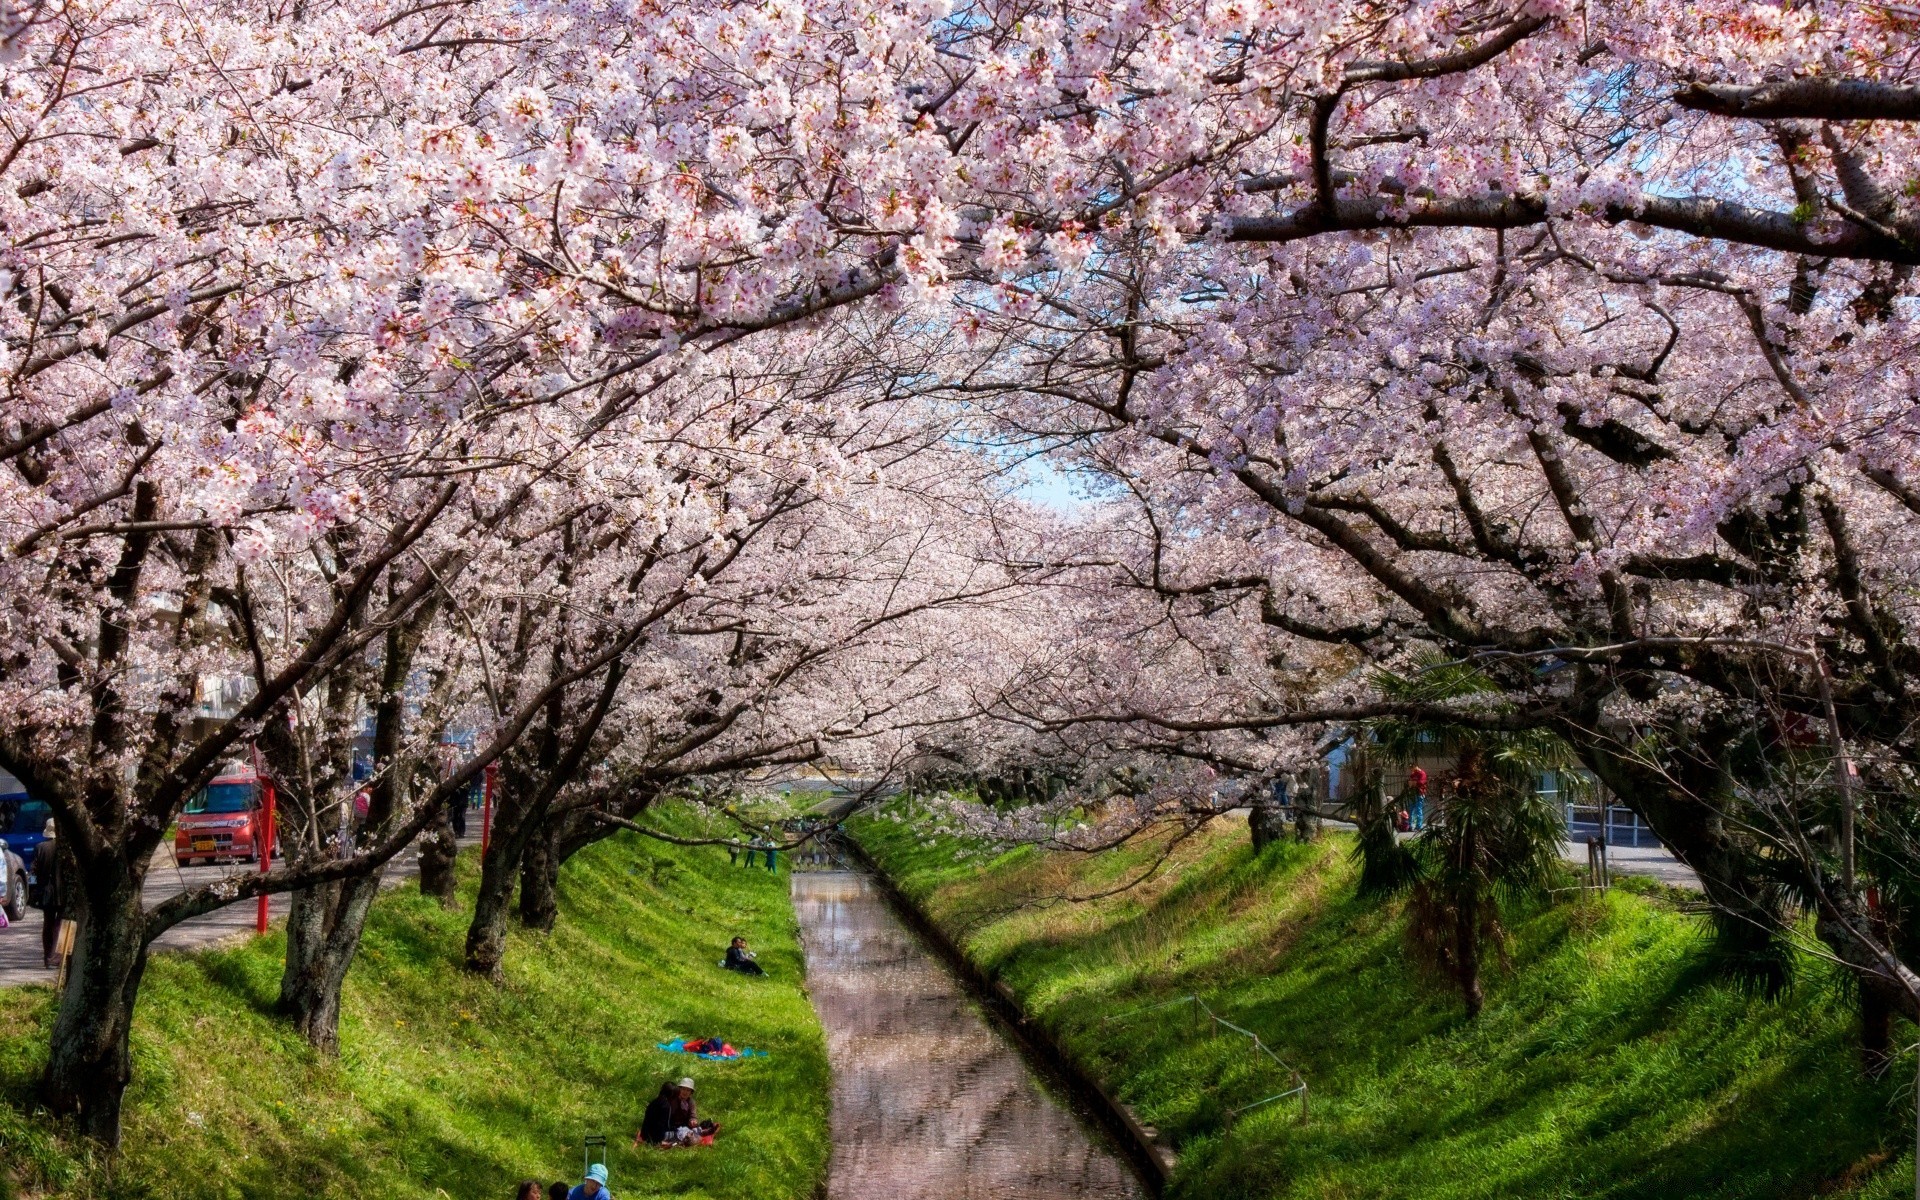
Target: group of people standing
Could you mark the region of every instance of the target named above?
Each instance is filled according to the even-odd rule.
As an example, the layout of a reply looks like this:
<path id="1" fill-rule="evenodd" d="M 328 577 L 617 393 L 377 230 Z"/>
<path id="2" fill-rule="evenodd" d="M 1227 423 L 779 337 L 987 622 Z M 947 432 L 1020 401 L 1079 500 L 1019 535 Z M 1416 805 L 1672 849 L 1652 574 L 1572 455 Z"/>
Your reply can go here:
<path id="1" fill-rule="evenodd" d="M 764 855 L 764 865 L 766 870 L 774 872 L 777 868 L 777 845 L 763 838 L 755 838 L 744 845 L 736 841 L 727 843 L 731 863 L 738 865 L 742 849 L 745 853 L 745 866 L 750 867 L 756 866 L 756 855 Z"/>

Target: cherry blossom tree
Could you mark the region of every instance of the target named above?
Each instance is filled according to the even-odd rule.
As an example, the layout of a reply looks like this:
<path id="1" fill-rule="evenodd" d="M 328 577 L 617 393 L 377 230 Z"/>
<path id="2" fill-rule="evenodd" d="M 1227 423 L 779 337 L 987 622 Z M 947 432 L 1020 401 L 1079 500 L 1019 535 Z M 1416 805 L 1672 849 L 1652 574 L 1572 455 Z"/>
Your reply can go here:
<path id="1" fill-rule="evenodd" d="M 1760 11 L 1625 5 L 1594 9 L 1472 7 L 1387 14 L 1336 9 L 1170 31 L 1247 133 L 1174 162 L 1128 161 L 1136 181 L 1072 260 L 1050 255 L 1050 197 L 1032 196 L 961 270 L 975 355 L 947 373 L 948 393 L 991 402 L 1005 435 L 1034 439 L 1131 488 L 1145 481 L 1168 524 L 1241 542 L 1239 563 L 1196 564 L 1172 590 L 1255 599 L 1276 629 L 1378 658 L 1420 641 L 1498 665 L 1518 719 L 1548 724 L 1578 742 L 1590 766 L 1697 869 L 1726 916 L 1722 933 L 1749 946 L 1782 919 L 1729 810 L 1743 784 L 1728 764 L 1767 701 L 1820 721 L 1829 683 L 1841 735 L 1910 770 L 1915 636 L 1902 590 L 1913 556 L 1913 391 L 1905 364 L 1911 296 L 1910 118 L 1900 20 L 1832 6 Z M 1856 939 L 1858 890 L 1818 887 L 1836 951 L 1872 979 L 1886 964 Z M 1640 709 L 1668 704 L 1673 751 L 1655 767 L 1619 750 Z M 1137 94 L 1123 89 L 1086 119 L 1127 125 Z"/>
<path id="2" fill-rule="evenodd" d="M 1913 307 L 1915 110 L 1907 19 L 1889 8 L 1601 3 L 1063 5 L 852 0 L 246 4 L 31 3 L 0 12 L 0 332 L 8 393 L 0 444 L 0 763 L 49 801 L 79 865 L 81 936 L 56 1023 L 46 1096 L 103 1141 L 117 1138 L 128 1029 L 148 944 L 171 924 L 242 896 L 301 889 L 283 997 L 322 1045 L 378 871 L 491 762 L 505 759 L 504 848 L 485 865 L 474 961 L 487 965 L 515 872 L 547 879 L 559 846 L 674 785 L 810 751 L 831 730 L 892 758 L 942 740 L 984 766 L 1011 725 L 1036 753 L 1160 772 L 1139 795 L 1192 795 L 1206 771 L 1273 772 L 1305 752 L 1277 732 L 1400 713 L 1346 680 L 1417 645 L 1475 661 L 1506 690 L 1500 705 L 1448 718 L 1554 728 L 1698 870 L 1735 931 L 1780 920 L 1727 813 L 1742 785 L 1729 754 L 1768 706 L 1829 723 L 1892 794 L 1915 768 Z M 1126 491 L 1110 524 L 1001 542 L 991 587 L 945 550 L 904 552 L 884 524 L 938 491 L 919 470 L 959 444 L 927 439 L 957 402 L 993 446 L 1044 449 Z M 225 761 L 257 747 L 294 804 L 287 864 L 143 908 L 139 886 L 175 812 Z M 1809 886 L 1835 954 L 1891 987 L 1851 864 L 1840 887 L 1814 862 Z M 931 631 L 950 619 L 996 645 L 991 669 L 927 675 Z M 348 743 L 371 717 L 377 756 L 365 824 L 349 842 L 331 832 L 354 795 Z M 902 694 L 832 701 L 835 664 L 860 661 Z M 249 681 L 232 715 L 200 714 L 204 679 Z M 1674 748 L 1654 761 L 1620 750 L 1655 717 Z M 439 760 L 450 728 L 477 730 L 471 753 Z M 925 517 L 982 562 L 989 544 Z M 885 579 L 929 606 L 907 618 Z"/>

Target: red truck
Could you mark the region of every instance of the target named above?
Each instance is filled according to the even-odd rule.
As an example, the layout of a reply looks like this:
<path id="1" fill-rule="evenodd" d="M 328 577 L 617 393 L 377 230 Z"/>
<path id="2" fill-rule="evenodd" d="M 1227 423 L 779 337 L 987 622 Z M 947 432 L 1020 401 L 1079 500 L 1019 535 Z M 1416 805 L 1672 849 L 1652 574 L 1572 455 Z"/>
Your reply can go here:
<path id="1" fill-rule="evenodd" d="M 236 765 L 219 775 L 189 801 L 178 819 L 175 843 L 176 859 L 182 865 L 258 859 L 258 847 L 265 839 L 265 815 L 258 777 L 250 768 Z"/>

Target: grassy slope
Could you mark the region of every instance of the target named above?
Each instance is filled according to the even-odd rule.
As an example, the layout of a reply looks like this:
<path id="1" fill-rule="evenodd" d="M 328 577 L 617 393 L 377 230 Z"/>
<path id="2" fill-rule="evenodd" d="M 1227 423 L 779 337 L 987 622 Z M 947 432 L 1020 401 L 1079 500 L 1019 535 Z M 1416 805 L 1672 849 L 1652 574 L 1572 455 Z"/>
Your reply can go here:
<path id="1" fill-rule="evenodd" d="M 514 932 L 502 987 L 465 977 L 459 968 L 465 914 L 443 911 L 406 887 L 381 898 L 349 981 L 340 1060 L 320 1061 L 270 1016 L 284 944 L 278 932 L 234 949 L 155 957 L 135 1021 L 136 1082 L 130 1094 L 124 1158 L 110 1179 L 28 1109 L 53 999 L 44 987 L 0 992 L 0 1156 L 29 1190 L 76 1196 L 468 1198 L 505 1197 L 522 1177 L 579 1179 L 583 1133 L 606 1134 L 614 1194 L 706 1196 L 761 1200 L 810 1197 L 825 1168 L 828 1070 L 822 1036 L 801 984 L 803 968 L 784 875 L 730 868 L 719 849 L 680 849 L 625 836 L 582 853 L 562 873 L 560 926 L 551 937 Z M 729 1126 L 714 1150 L 630 1150 L 642 1108 L 665 1077 L 697 1078 L 702 1112 Z M 656 1040 L 712 1033 L 772 1052 L 772 1058 L 718 1064 L 654 1050 Z M 739 932 L 755 945 L 772 978 L 747 980 L 716 967 L 729 935 Z"/>
<path id="2" fill-rule="evenodd" d="M 1702 920 L 1644 884 L 1535 911 L 1514 920 L 1513 974 L 1490 980 L 1488 1009 L 1477 1023 L 1464 1022 L 1457 999 L 1406 964 L 1400 908 L 1356 899 L 1346 837 L 1252 854 L 1243 824 L 1221 825 L 1180 850 L 1172 873 L 1110 901 L 1010 908 L 1025 898 L 1089 892 L 1132 878 L 1152 855 L 1138 847 L 1090 858 L 1015 851 L 982 866 L 883 819 L 855 830 L 879 861 L 1050 1027 L 1148 1121 L 1179 1138 L 1178 1195 L 1197 1197 L 1767 1197 L 1912 1194 L 1911 1057 L 1882 1085 L 1861 1082 L 1849 1041 L 1848 1007 L 1831 972 L 1813 962 L 1780 1000 L 1761 1000 L 1711 980 L 1702 965 Z M 1146 1008 L 1190 993 L 1251 1030 L 1307 1074 L 1313 1101 L 1309 1124 L 1286 1101 L 1252 1112 L 1223 1134 L 1221 1112 L 1282 1090 L 1281 1073 L 1249 1055 L 1244 1039 L 1202 1036 L 1181 1007 Z"/>

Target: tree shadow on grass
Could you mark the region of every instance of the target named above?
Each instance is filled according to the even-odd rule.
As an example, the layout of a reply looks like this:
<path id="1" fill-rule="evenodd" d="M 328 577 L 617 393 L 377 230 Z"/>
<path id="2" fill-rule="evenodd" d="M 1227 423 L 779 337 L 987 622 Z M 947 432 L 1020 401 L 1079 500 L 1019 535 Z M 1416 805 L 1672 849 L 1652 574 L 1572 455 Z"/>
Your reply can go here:
<path id="1" fill-rule="evenodd" d="M 1303 886 L 1296 864 L 1235 855 L 1212 860 L 1160 895 L 1088 930 L 999 944 L 1002 973 L 1028 988 L 1045 988 L 1050 1021 L 1151 1119 L 1185 1133 L 1177 1194 L 1222 1199 L 1320 1193 L 1316 1179 L 1343 1195 L 1752 1197 L 1808 1193 L 1856 1164 L 1886 1157 L 1892 1085 L 1860 1083 L 1815 974 L 1775 1001 L 1725 982 L 1709 956 L 1704 929 L 1648 901 L 1610 896 L 1589 907 L 1531 905 L 1513 911 L 1515 975 L 1489 977 L 1489 1009 L 1476 1024 L 1465 1021 L 1450 988 L 1418 981 L 1404 957 L 1395 910 L 1341 888 L 1285 919 L 1234 926 L 1250 878 L 1268 888 Z M 1171 1017 L 1154 1012 L 1122 1030 L 1113 1014 L 1198 992 L 1217 1010 L 1257 1032 L 1306 1074 L 1315 1097 L 1313 1123 L 1298 1128 L 1274 1115 L 1255 1116 L 1230 1132 L 1191 1126 L 1244 1081 L 1235 1060 Z M 1264 946 L 1220 944 L 1242 928 L 1251 940 L 1287 939 L 1271 970 L 1254 970 Z M 1133 969 L 1127 951 L 1143 944 L 1155 955 Z M 1154 929 L 1175 931 L 1173 944 L 1156 943 Z"/>

